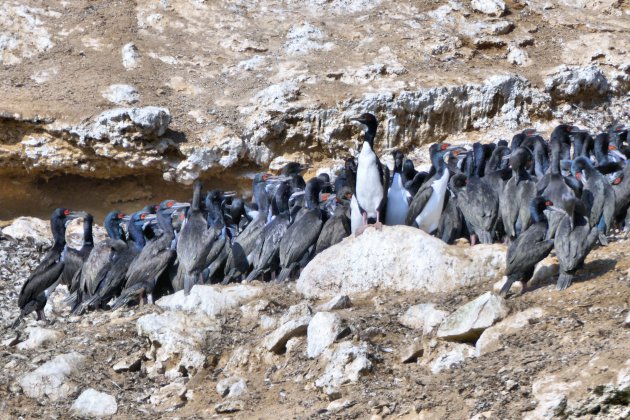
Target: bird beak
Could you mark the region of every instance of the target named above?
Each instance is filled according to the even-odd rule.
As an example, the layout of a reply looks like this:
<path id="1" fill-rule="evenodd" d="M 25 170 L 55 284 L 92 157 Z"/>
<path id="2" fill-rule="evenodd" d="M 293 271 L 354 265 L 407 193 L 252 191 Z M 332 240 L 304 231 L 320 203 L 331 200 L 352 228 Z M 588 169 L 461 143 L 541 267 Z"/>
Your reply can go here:
<path id="1" fill-rule="evenodd" d="M 125 221 L 129 221 L 131 218 L 131 216 L 129 215 L 125 215 L 121 220 Z"/>
<path id="2" fill-rule="evenodd" d="M 570 131 L 570 133 L 584 133 L 588 131 L 584 129 L 582 129 L 578 128 L 580 127 L 574 126 L 573 126 Z"/>
<path id="3" fill-rule="evenodd" d="M 628 160 L 627 159 L 625 155 L 620 152 L 616 149 L 609 151 L 609 155 L 611 155 L 615 157 L 624 161 Z"/>
<path id="4" fill-rule="evenodd" d="M 225 198 L 234 197 L 238 194 L 234 191 L 227 191 L 223 193 L 223 195 Z"/>
<path id="5" fill-rule="evenodd" d="M 508 154 L 504 156 L 500 159 L 504 161 L 505 161 L 510 159 L 511 155 L 512 154 Z"/>
<path id="6" fill-rule="evenodd" d="M 186 208 L 190 207 L 190 203 L 178 202 L 177 202 L 170 207 L 170 208 L 175 210 L 180 209 Z"/>

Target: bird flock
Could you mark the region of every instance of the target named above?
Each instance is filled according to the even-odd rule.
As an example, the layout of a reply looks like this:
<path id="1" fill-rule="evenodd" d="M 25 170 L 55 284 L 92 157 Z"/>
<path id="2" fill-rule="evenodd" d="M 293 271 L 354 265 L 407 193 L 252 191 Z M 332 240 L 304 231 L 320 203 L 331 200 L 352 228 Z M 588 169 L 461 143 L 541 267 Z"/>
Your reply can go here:
<path id="1" fill-rule="evenodd" d="M 253 178 L 252 203 L 232 193 L 214 189 L 204 194 L 201 181 L 194 182 L 191 203 L 166 200 L 126 216 L 117 210 L 107 214 L 104 224 L 109 238 L 95 245 L 92 233 L 93 217 L 88 213 L 61 208 L 55 210 L 50 219 L 54 244 L 24 284 L 17 299 L 20 313 L 13 326 L 33 311 L 42 320 L 48 297 L 60 283 L 66 285 L 71 293 L 66 300 L 74 313 L 153 302 L 156 297 L 181 290 L 188 295 L 193 285 L 259 280 L 285 282 L 295 278 L 314 256 L 352 234 L 360 236 L 368 226 L 380 229 L 383 224 L 414 226 L 451 244 L 460 238 L 468 238 L 470 244 L 508 242 L 506 282 L 500 293 L 505 297 L 514 281 L 528 282 L 536 265 L 555 248 L 560 270 L 557 289 L 567 288 L 595 244 L 607 245 L 606 234 L 611 227 L 630 229 L 630 166 L 625 163 L 630 154 L 627 144 L 628 128 L 618 123 L 595 135 L 570 124 L 557 125 L 548 139 L 529 128 L 513 136 L 512 142 L 476 143 L 470 148 L 441 143 L 429 146 L 430 171 L 417 171 L 401 151 L 393 151 L 393 172 L 380 161 L 374 148 L 378 124 L 375 115 L 367 113 L 353 119 L 366 129 L 358 158 L 348 158 L 333 182 L 326 172 L 305 182 L 302 176 L 307 167 L 294 161 L 285 165 L 278 175 L 259 173 Z M 65 230 L 69 220 L 83 218 L 83 246 L 76 250 L 65 243 Z"/>

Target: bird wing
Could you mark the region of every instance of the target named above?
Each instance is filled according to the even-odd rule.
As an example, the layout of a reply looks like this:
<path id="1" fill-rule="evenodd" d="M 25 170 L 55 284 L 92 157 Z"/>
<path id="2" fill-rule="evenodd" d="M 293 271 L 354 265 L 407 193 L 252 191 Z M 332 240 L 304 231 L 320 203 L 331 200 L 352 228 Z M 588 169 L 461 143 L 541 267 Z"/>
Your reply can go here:
<path id="1" fill-rule="evenodd" d="M 27 304 L 36 298 L 48 288 L 55 283 L 62 273 L 64 266 L 64 262 L 59 261 L 51 265 L 49 265 L 47 270 L 41 271 L 28 279 L 23 285 L 18 298 L 18 306 L 23 309 Z"/>
<path id="2" fill-rule="evenodd" d="M 406 219 L 406 225 L 411 226 L 414 224 L 416 217 L 420 214 L 433 193 L 431 178 L 427 182 L 425 182 L 415 195 L 410 203 Z"/>
<path id="3" fill-rule="evenodd" d="M 527 230 L 522 233 L 517 238 L 508 248 L 506 259 L 506 275 L 527 271 L 532 268 L 550 253 L 553 247 L 554 240 L 545 240 L 547 227 L 542 223 L 538 223 L 529 227 Z"/>
<path id="4" fill-rule="evenodd" d="M 318 209 L 310 211 L 289 227 L 280 242 L 280 262 L 282 267 L 287 267 L 291 264 L 297 262 L 312 245 L 315 244 L 322 228 L 322 221 L 320 217 L 320 213 Z"/>

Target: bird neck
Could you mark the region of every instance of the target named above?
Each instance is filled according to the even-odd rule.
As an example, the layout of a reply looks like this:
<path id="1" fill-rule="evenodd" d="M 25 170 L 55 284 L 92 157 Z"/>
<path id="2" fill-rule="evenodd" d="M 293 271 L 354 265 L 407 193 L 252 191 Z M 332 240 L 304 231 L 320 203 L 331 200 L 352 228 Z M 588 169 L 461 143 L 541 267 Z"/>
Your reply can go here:
<path id="1" fill-rule="evenodd" d="M 53 235 L 54 243 L 54 247 L 60 248 L 59 247 L 63 248 L 66 245 L 65 236 L 66 229 L 65 224 L 66 220 L 58 217 L 54 217 L 56 218 L 51 219 L 51 230 Z"/>
<path id="2" fill-rule="evenodd" d="M 146 243 L 144 235 L 141 228 L 137 224 L 132 221 L 130 221 L 127 228 L 129 235 L 130 239 L 134 244 L 137 249 L 142 249 Z"/>
<path id="3" fill-rule="evenodd" d="M 84 247 L 86 245 L 90 246 L 93 245 L 93 221 L 91 218 L 88 218 L 84 219 L 84 226 L 83 243 Z"/>
<path id="4" fill-rule="evenodd" d="M 561 173 L 560 168 L 560 151 L 558 145 L 555 146 L 557 147 L 552 146 L 551 153 L 551 155 L 550 170 L 552 174 L 559 174 Z"/>
<path id="5" fill-rule="evenodd" d="M 539 210 L 536 204 L 534 203 L 533 202 L 530 208 L 531 216 L 534 223 L 538 223 L 542 222 L 547 223 L 547 219 L 543 211 Z"/>
<path id="6" fill-rule="evenodd" d="M 374 148 L 374 142 L 376 134 L 376 127 L 369 126 L 367 131 L 365 133 L 364 138 L 364 142 L 368 143 L 371 149 L 373 150 Z"/>
<path id="7" fill-rule="evenodd" d="M 174 237 L 174 230 L 171 219 L 170 215 L 162 211 L 157 211 L 157 218 L 159 227 L 160 227 L 166 236 Z"/>
<path id="8" fill-rule="evenodd" d="M 193 192 L 193 196 L 192 198 L 190 210 L 196 212 L 200 211 L 201 197 L 201 184 L 199 183 L 195 183 L 194 185 Z"/>

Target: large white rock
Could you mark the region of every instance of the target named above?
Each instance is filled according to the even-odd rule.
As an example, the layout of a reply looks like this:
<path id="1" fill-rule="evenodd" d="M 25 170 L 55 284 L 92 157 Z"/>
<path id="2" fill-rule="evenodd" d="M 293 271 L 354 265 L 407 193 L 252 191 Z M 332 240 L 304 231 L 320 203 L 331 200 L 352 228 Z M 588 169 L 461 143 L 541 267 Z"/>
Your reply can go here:
<path id="1" fill-rule="evenodd" d="M 63 337 L 63 333 L 58 331 L 53 330 L 35 326 L 26 328 L 29 335 L 28 339 L 18 344 L 17 347 L 20 350 L 25 350 L 32 349 L 48 345 L 54 343 Z"/>
<path id="2" fill-rule="evenodd" d="M 507 10 L 504 0 L 471 0 L 471 7 L 475 10 L 488 15 L 497 16 L 503 16 Z"/>
<path id="3" fill-rule="evenodd" d="M 89 388 L 81 393 L 81 395 L 76 399 L 71 408 L 71 411 L 76 415 L 80 417 L 97 417 L 110 416 L 116 414 L 118 407 L 115 397 L 106 393 L 100 392 L 92 388 Z"/>
<path id="4" fill-rule="evenodd" d="M 147 364 L 147 370 L 150 375 L 164 374 L 169 378 L 174 378 L 182 376 L 182 370 L 186 371 L 191 375 L 198 371 L 205 363 L 206 357 L 202 349 L 220 335 L 220 327 L 217 321 L 202 313 L 194 314 L 167 311 L 162 314 L 148 314 L 141 317 L 137 320 L 137 327 L 138 335 L 150 338 L 151 348 L 147 355 L 150 360 Z"/>
<path id="5" fill-rule="evenodd" d="M 352 236 L 319 254 L 306 266 L 296 284 L 296 289 L 306 296 L 318 298 L 329 297 L 339 294 L 353 294 L 380 289 L 405 292 L 409 291 L 448 292 L 459 288 L 493 280 L 502 275 L 505 268 L 505 248 L 501 245 L 480 245 L 473 247 L 450 246 L 418 229 L 405 226 L 386 226 L 380 231 L 369 227 L 359 238 Z"/>
<path id="6" fill-rule="evenodd" d="M 487 292 L 474 300 L 462 306 L 444 320 L 437 331 L 437 337 L 451 341 L 473 341 L 477 339 L 483 331 L 507 316 L 509 310 L 503 298 L 491 292 Z"/>
<path id="7" fill-rule="evenodd" d="M 307 356 L 310 358 L 314 358 L 318 356 L 328 347 L 333 343 L 339 334 L 341 329 L 341 318 L 338 314 L 329 312 L 317 312 L 310 322 L 307 329 Z"/>
<path id="8" fill-rule="evenodd" d="M 52 244 L 52 236 L 50 228 L 50 222 L 40 219 L 32 217 L 20 217 L 15 219 L 12 224 L 2 229 L 2 235 L 21 241 L 24 240 L 29 240 L 38 245 Z"/>
<path id="9" fill-rule="evenodd" d="M 443 320 L 448 314 L 448 312 L 437 309 L 433 303 L 428 303 L 426 304 L 419 304 L 411 307 L 401 316 L 399 320 L 402 325 L 415 329 L 422 330 L 423 334 L 430 334 Z"/>
<path id="10" fill-rule="evenodd" d="M 52 401 L 57 401 L 66 398 L 77 390 L 77 385 L 69 380 L 69 376 L 77 374 L 84 365 L 86 360 L 85 356 L 75 352 L 59 355 L 39 367 L 33 371 L 22 376 L 19 380 L 19 384 L 25 395 L 31 398 L 38 399 L 45 397 Z"/>
<path id="11" fill-rule="evenodd" d="M 514 333 L 523 328 L 528 326 L 532 320 L 539 319 L 544 316 L 544 309 L 536 307 L 527 309 L 510 316 L 498 323 L 485 330 L 481 335 L 475 344 L 477 352 L 479 356 L 502 349 L 501 337 L 505 335 Z"/>
<path id="12" fill-rule="evenodd" d="M 189 312 L 203 312 L 209 316 L 214 317 L 226 311 L 237 307 L 256 298 L 261 294 L 263 289 L 261 287 L 250 285 L 237 284 L 228 286 L 200 285 L 193 286 L 188 296 L 185 295 L 183 290 L 177 292 L 163 297 L 156 302 L 157 305 L 163 308 L 171 310 L 179 310 Z"/>

